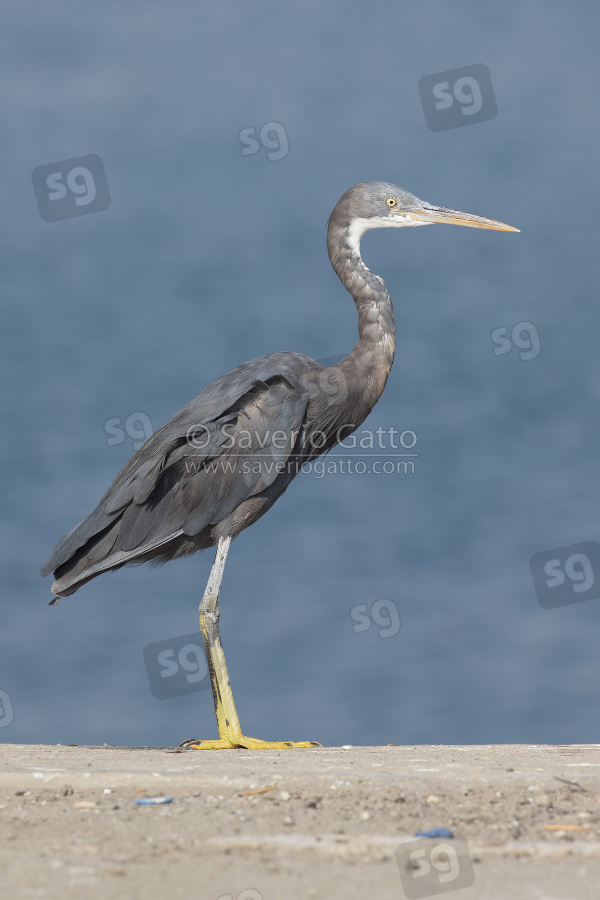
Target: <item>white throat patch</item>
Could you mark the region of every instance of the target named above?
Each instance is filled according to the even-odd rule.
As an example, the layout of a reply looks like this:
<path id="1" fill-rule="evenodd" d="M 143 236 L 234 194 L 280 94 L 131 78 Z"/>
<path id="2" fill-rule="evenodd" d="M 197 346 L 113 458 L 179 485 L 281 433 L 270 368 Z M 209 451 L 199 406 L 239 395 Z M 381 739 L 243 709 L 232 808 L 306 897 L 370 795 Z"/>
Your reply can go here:
<path id="1" fill-rule="evenodd" d="M 390 227 L 394 228 L 416 226 L 424 225 L 429 223 L 412 219 L 407 212 L 406 216 L 399 214 L 392 216 L 371 217 L 367 218 L 357 217 L 352 219 L 348 227 L 348 243 L 352 252 L 359 254 L 360 250 L 360 240 L 366 231 L 381 228 L 386 228 Z"/>

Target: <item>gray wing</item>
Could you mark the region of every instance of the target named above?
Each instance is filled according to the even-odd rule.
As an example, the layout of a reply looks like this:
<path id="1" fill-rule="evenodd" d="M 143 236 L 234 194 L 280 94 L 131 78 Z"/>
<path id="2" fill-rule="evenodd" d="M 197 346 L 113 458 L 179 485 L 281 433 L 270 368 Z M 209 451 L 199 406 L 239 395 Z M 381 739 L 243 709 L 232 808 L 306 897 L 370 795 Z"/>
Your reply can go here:
<path id="1" fill-rule="evenodd" d="M 99 572 L 160 554 L 161 548 L 178 538 L 194 538 L 232 514 L 246 499 L 256 496 L 274 483 L 284 462 L 292 452 L 305 418 L 309 397 L 297 376 L 320 365 L 302 354 L 278 353 L 246 363 L 219 379 L 176 414 L 143 444 L 121 471 L 92 514 L 64 537 L 42 569 L 43 576 L 54 571 L 58 577 L 53 589 L 71 588 L 70 593 Z"/>

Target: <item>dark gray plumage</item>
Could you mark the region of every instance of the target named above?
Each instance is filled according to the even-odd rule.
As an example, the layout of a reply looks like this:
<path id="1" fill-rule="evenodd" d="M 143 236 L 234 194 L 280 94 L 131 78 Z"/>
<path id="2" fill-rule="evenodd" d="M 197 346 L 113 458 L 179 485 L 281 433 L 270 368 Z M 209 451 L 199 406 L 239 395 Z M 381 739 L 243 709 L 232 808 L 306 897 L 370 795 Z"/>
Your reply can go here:
<path id="1" fill-rule="evenodd" d="M 224 726 L 219 716 L 225 662 L 211 656 L 216 642 L 220 648 L 218 629 L 218 590 L 229 542 L 266 512 L 288 486 L 304 464 L 322 454 L 361 425 L 383 392 L 394 358 L 395 332 L 392 305 L 383 281 L 365 266 L 360 255 L 360 237 L 370 228 L 411 226 L 444 222 L 501 230 L 517 230 L 494 221 L 427 204 L 392 184 L 371 182 L 350 187 L 337 203 L 328 222 L 327 247 L 334 270 L 353 297 L 357 307 L 359 340 L 349 356 L 329 368 L 300 353 L 279 352 L 247 362 L 220 378 L 177 413 L 144 443 L 114 480 L 95 510 L 60 541 L 41 574 L 55 573 L 53 588 L 56 598 L 74 593 L 80 586 L 104 571 L 149 560 L 163 562 L 218 544 L 218 552 L 203 604 L 212 625 L 201 625 L 205 639 L 221 738 L 214 746 L 255 746 L 229 736 L 229 743 L 223 743 Z M 232 699 L 226 716 L 237 721 Z"/>

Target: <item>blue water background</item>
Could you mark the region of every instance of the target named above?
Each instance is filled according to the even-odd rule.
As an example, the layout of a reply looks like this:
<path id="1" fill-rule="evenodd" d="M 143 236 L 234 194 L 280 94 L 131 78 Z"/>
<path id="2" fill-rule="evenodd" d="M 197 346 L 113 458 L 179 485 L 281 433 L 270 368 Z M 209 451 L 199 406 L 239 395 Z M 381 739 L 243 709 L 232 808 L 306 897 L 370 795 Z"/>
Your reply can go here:
<path id="1" fill-rule="evenodd" d="M 216 734 L 210 690 L 162 701 L 152 697 L 142 655 L 146 644 L 193 632 L 213 552 L 158 568 L 140 567 L 97 578 L 54 610 L 38 569 L 60 537 L 89 513 L 133 449 L 131 440 L 109 447 L 104 421 L 142 411 L 157 427 L 216 377 L 244 360 L 277 350 L 299 350 L 320 359 L 348 352 L 356 340 L 356 310 L 329 265 L 324 245 L 326 219 L 341 192 L 357 181 L 389 180 L 434 203 L 498 218 L 522 229 L 519 235 L 443 227 L 371 232 L 362 240 L 365 261 L 386 280 L 397 313 L 397 357 L 385 394 L 364 427 L 410 429 L 418 436 L 415 475 L 302 475 L 264 519 L 233 543 L 221 598 L 221 630 L 240 716 L 247 733 L 266 738 L 313 738 L 332 744 L 599 741 L 600 599 L 546 611 L 537 602 L 528 562 L 533 553 L 600 538 L 600 324 L 598 214 L 599 6 L 592 2 L 386 2 L 232 0 L 208 5 L 186 0 L 91 4 L 5 1 L 0 32 L 0 150 L 2 575 L 0 685 L 11 697 L 15 720 L 0 732 L 4 741 L 165 745 Z M 103 159 L 112 199 L 109 210 L 48 224 L 39 215 L 31 181 L 34 167 L 91 153 Z M 435 133 L 427 128 L 417 88 L 421 77 L 477 63 L 488 66 L 499 108 L 494 120 Z M 535 323 L 543 351 L 533 360 L 494 355 L 491 330 L 524 321 Z M 271 121 L 283 123 L 291 150 L 284 159 L 269 162 L 265 150 L 243 157 L 238 132 Z M 394 601 L 403 629 L 384 640 L 376 627 L 355 634 L 350 610 L 384 597 Z"/>

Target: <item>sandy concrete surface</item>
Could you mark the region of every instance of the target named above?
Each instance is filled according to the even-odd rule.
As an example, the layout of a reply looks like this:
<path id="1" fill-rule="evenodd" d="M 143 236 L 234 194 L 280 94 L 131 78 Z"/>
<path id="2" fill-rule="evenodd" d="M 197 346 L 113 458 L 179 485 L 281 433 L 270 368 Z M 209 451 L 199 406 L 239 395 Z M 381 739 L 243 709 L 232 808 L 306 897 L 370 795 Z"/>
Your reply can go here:
<path id="1" fill-rule="evenodd" d="M 448 896 L 456 900 L 571 900 L 600 898 L 600 746 L 439 746 L 330 748 L 284 751 L 179 751 L 172 748 L 73 747 L 0 744 L 0 897 L 13 899 L 28 898 L 159 900 L 191 896 L 205 900 L 274 900 L 304 898 L 401 900 L 405 897 Z M 452 830 L 454 838 L 416 839 L 415 832 L 442 827 Z M 136 799 L 170 797 L 169 804 L 138 806 Z"/>

